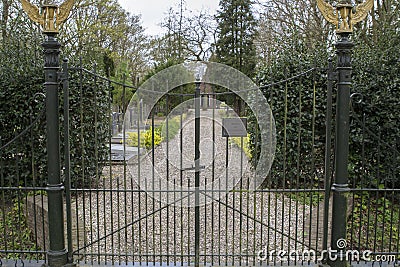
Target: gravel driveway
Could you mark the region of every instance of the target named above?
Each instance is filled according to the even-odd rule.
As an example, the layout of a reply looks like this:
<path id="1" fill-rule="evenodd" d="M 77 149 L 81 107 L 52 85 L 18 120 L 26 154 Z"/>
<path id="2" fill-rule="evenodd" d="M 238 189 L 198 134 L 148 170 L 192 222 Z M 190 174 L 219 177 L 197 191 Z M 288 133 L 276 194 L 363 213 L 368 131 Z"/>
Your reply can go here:
<path id="1" fill-rule="evenodd" d="M 194 174 L 192 169 L 194 150 L 194 118 L 192 113 L 184 121 L 182 144 L 179 134 L 172 140 L 163 143 L 154 150 L 154 170 L 152 152 L 130 162 L 126 165 L 126 175 L 124 175 L 124 166 L 106 167 L 97 191 L 87 191 L 76 198 L 76 208 L 79 219 L 84 223 L 84 233 L 78 237 L 86 247 L 81 245 L 81 260 L 103 262 L 194 262 L 195 241 Z M 253 264 L 258 262 L 258 253 L 267 246 L 268 250 L 298 250 L 304 248 L 301 241 L 306 239 L 310 228 L 305 222 L 310 212 L 310 208 L 286 197 L 282 194 L 240 191 L 254 175 L 242 150 L 232 143 L 226 144 L 226 139 L 221 137 L 220 115 L 209 110 L 201 112 L 201 166 L 200 183 L 202 191 L 200 195 L 200 260 L 204 263 L 214 264 L 239 263 Z M 213 139 L 213 127 L 215 134 Z"/>

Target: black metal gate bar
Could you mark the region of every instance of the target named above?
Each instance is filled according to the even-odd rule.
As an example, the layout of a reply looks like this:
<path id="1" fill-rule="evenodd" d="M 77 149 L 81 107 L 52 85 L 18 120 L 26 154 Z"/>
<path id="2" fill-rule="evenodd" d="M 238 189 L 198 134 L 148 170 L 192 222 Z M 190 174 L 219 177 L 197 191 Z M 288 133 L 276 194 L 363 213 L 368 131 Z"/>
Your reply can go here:
<path id="1" fill-rule="evenodd" d="M 194 148 L 195 153 L 194 157 L 195 165 L 195 266 L 198 267 L 200 264 L 200 205 L 200 197 L 199 193 L 200 181 L 200 119 L 201 121 L 200 114 L 200 82 L 199 77 L 196 82 L 195 99 L 195 140 L 194 138 L 195 144 L 194 143 L 195 149 Z"/>
<path id="2" fill-rule="evenodd" d="M 70 159 L 70 128 L 69 95 L 69 79 L 68 60 L 64 58 L 62 67 L 63 71 L 62 83 L 63 91 L 63 104 L 64 136 L 64 178 L 65 192 L 66 194 L 65 199 L 66 203 L 66 207 L 71 207 L 71 173 L 70 166 L 71 168 Z M 67 224 L 67 238 L 68 258 L 68 262 L 72 262 L 73 260 L 72 230 L 72 214 L 71 208 L 66 208 Z"/>
<path id="3" fill-rule="evenodd" d="M 331 168 L 332 163 L 331 160 L 332 133 L 332 121 L 333 91 L 332 93 L 334 77 L 333 66 L 331 57 L 328 61 L 327 78 L 327 94 L 326 121 L 326 128 L 325 151 L 325 162 L 324 173 L 325 171 L 324 180 L 325 184 L 324 185 L 325 190 L 324 201 L 324 209 L 323 232 L 323 250 L 327 251 L 328 247 L 328 236 L 329 218 L 330 198 L 332 173 Z M 323 263 L 327 263 L 327 258 L 325 258 Z"/>

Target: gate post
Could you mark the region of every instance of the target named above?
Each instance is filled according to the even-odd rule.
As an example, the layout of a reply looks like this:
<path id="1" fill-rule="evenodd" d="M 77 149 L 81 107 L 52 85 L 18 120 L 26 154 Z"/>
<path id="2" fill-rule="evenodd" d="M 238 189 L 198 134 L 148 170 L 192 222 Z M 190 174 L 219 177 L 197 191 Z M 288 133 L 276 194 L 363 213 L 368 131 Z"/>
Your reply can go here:
<path id="1" fill-rule="evenodd" d="M 48 198 L 48 228 L 50 245 L 47 254 L 48 262 L 48 266 L 53 267 L 61 267 L 67 264 L 67 251 L 65 247 L 64 232 L 63 195 L 64 187 L 61 180 L 60 157 L 59 108 L 59 98 L 58 94 L 59 84 L 59 73 L 60 66 L 59 59 L 60 49 L 61 45 L 56 38 L 59 26 L 66 20 L 74 4 L 74 0 L 67 0 L 59 6 L 52 4 L 42 4 L 39 9 L 27 0 L 21 0 L 22 6 L 24 10 L 32 21 L 38 23 L 42 26 L 42 31 L 45 36 L 45 40 L 42 45 L 44 52 L 44 69 L 45 81 L 44 86 L 46 97 L 46 129 L 47 151 L 47 172 L 48 177 L 46 190 Z"/>
<path id="2" fill-rule="evenodd" d="M 48 182 L 46 191 L 48 195 L 48 220 L 50 248 L 48 252 L 48 265 L 52 267 L 57 267 L 64 266 L 67 262 L 67 251 L 65 247 L 64 234 L 63 196 L 64 187 L 61 181 L 60 168 L 60 152 L 59 119 L 59 100 L 58 93 L 59 85 L 58 80 L 60 45 L 56 38 L 57 33 L 45 33 L 46 39 L 42 45 L 44 49 L 44 67 L 45 81 L 44 85 L 46 93 L 46 116 L 47 140 Z"/>
<path id="3" fill-rule="evenodd" d="M 332 252 L 328 261 L 330 266 L 335 267 L 345 267 L 347 264 L 346 253 L 347 209 L 347 193 L 349 192 L 348 177 L 349 134 L 349 125 L 350 91 L 352 83 L 352 74 L 351 57 L 353 44 L 349 39 L 349 33 L 340 33 L 338 42 L 336 44 L 338 81 L 337 86 L 337 106 L 336 119 L 335 150 L 335 179 L 332 186 L 333 196 L 332 225 L 332 231 L 331 246 Z"/>
<path id="4" fill-rule="evenodd" d="M 332 267 L 346 267 L 348 261 L 346 252 L 347 246 L 346 236 L 347 232 L 347 195 L 349 191 L 348 178 L 349 139 L 350 107 L 350 91 L 352 84 L 352 70 L 351 57 L 353 45 L 349 38 L 353 30 L 353 25 L 363 20 L 374 5 L 374 0 L 359 1 L 355 8 L 349 0 L 338 0 L 335 7 L 324 0 L 317 0 L 317 6 L 326 20 L 336 26 L 336 32 L 339 39 L 336 44 L 337 64 L 337 95 L 336 118 L 335 149 L 335 179 L 332 186 L 333 196 L 332 225 L 331 248 L 328 254 L 328 264 Z M 361 8 L 357 8 L 358 4 Z"/>

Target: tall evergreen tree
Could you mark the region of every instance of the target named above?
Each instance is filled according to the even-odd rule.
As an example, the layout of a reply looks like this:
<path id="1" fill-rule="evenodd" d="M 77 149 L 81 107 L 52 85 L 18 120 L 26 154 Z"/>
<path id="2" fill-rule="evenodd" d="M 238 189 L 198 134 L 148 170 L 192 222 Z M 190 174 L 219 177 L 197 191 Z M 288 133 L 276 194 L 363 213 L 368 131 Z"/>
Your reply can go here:
<path id="1" fill-rule="evenodd" d="M 217 24 L 217 40 L 215 44 L 215 53 L 214 60 L 232 67 L 235 68 L 251 78 L 255 76 L 256 58 L 256 49 L 254 44 L 254 40 L 256 36 L 256 21 L 252 12 L 251 5 L 251 0 L 220 0 L 219 5 L 220 8 L 216 16 Z M 244 115 L 244 103 L 238 96 L 224 98 L 228 105 L 233 105 L 236 113 L 240 115 Z"/>
<path id="2" fill-rule="evenodd" d="M 217 62 L 223 63 L 239 70 L 250 77 L 254 77 L 256 62 L 256 51 L 254 43 L 254 40 L 256 36 L 256 21 L 251 8 L 251 0 L 220 0 L 219 5 L 220 9 L 218 12 L 216 17 L 218 25 L 218 29 L 215 56 Z"/>

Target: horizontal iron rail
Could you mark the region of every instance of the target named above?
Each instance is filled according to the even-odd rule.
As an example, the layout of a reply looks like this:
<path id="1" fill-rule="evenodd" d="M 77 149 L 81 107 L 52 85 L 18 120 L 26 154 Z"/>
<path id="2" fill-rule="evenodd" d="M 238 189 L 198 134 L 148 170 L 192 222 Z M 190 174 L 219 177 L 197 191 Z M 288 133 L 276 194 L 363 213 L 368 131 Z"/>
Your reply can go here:
<path id="1" fill-rule="evenodd" d="M 32 251 L 30 250 L 0 250 L 0 253 L 10 254 L 14 253 L 21 254 L 34 254 L 47 253 L 47 251 L 39 250 Z"/>
<path id="2" fill-rule="evenodd" d="M 400 192 L 400 189 L 398 188 L 392 188 L 394 189 L 388 188 L 384 188 L 380 189 L 376 188 L 350 188 L 350 192 L 382 192 Z"/>
<path id="3" fill-rule="evenodd" d="M 15 191 L 34 191 L 45 190 L 48 188 L 44 187 L 0 187 L 0 191 L 12 190 Z"/>
<path id="4" fill-rule="evenodd" d="M 312 68 L 293 76 L 284 80 L 278 81 L 280 82 L 275 82 L 265 85 L 260 86 L 260 89 L 264 89 L 277 85 L 290 81 L 305 75 L 315 70 L 319 70 L 316 68 Z"/>
<path id="5" fill-rule="evenodd" d="M 67 69 L 74 71 L 78 71 L 82 70 L 84 72 L 100 79 L 104 81 L 105 81 L 118 85 L 126 87 L 126 88 L 137 89 L 137 87 L 122 83 L 123 82 L 118 82 L 102 76 L 94 72 L 84 68 L 78 67 L 71 67 Z"/>
<path id="6" fill-rule="evenodd" d="M 249 190 L 245 189 L 241 190 L 232 190 L 226 191 L 228 190 L 206 189 L 207 190 L 200 189 L 199 192 L 212 192 L 243 193 L 292 193 L 315 192 L 325 192 L 325 189 L 271 189 Z M 155 190 L 149 189 L 145 190 L 141 189 L 108 189 L 95 188 L 91 189 L 71 189 L 71 191 L 78 192 L 113 192 L 126 193 L 124 192 L 131 193 L 140 193 L 153 192 L 157 193 L 174 192 L 180 193 L 181 192 L 195 192 L 195 189 L 179 190 Z M 394 189 L 389 189 L 392 190 Z"/>
<path id="7" fill-rule="evenodd" d="M 110 257 L 118 255 L 119 256 L 124 257 L 157 256 L 168 257 L 166 256 L 175 257 L 192 257 L 196 254 L 177 254 L 155 253 L 123 253 L 119 254 L 107 253 L 77 253 L 76 256 L 105 256 Z M 222 254 L 200 254 L 200 256 L 211 257 L 227 256 L 230 257 L 256 257 L 260 255 L 256 254 L 226 254 L 220 253 Z M 400 252 L 372 252 L 368 255 L 400 255 Z M 322 255 L 320 251 L 314 251 L 316 252 L 316 256 L 318 256 Z M 289 257 L 289 255 L 285 255 L 287 256 L 279 256 L 282 258 Z M 280 251 L 276 251 L 276 253 L 278 252 Z"/>

